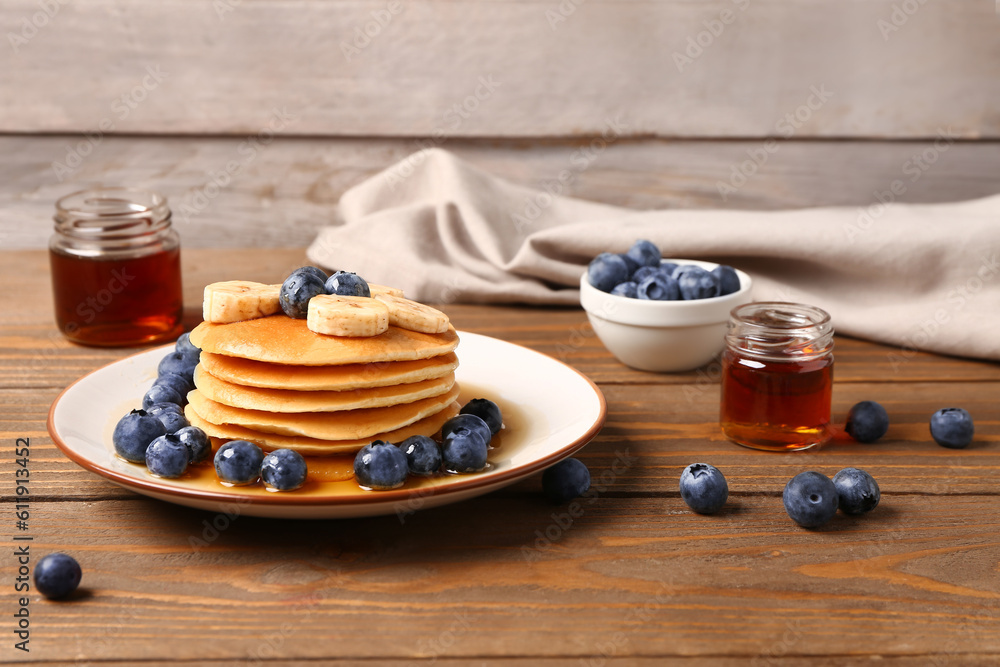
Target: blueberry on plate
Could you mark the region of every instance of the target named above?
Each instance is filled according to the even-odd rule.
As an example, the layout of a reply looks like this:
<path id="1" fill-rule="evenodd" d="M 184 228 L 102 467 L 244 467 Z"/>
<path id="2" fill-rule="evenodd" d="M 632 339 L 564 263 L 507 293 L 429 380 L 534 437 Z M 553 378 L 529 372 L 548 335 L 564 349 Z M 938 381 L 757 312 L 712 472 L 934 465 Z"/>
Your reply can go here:
<path id="1" fill-rule="evenodd" d="M 889 425 L 889 418 L 886 411 L 879 403 L 866 400 L 858 403 L 851 407 L 846 420 L 845 431 L 857 441 L 863 443 L 871 443 L 877 441 L 887 432 Z"/>
<path id="2" fill-rule="evenodd" d="M 833 482 L 826 476 L 814 471 L 807 471 L 798 474 L 786 484 L 782 498 L 785 509 L 791 519 L 801 526 L 808 528 L 816 528 L 828 522 L 836 513 L 839 502 L 839 494 Z"/>
<path id="3" fill-rule="evenodd" d="M 494 435 L 500 431 L 503 425 L 502 414 L 498 405 L 493 401 L 483 398 L 473 398 L 461 408 L 460 414 L 473 414 L 483 419 L 488 426 L 492 434 Z"/>
<path id="4" fill-rule="evenodd" d="M 661 260 L 661 253 L 659 248 L 654 244 L 647 240 L 641 239 L 636 241 L 626 254 L 629 257 L 639 266 L 648 266 L 655 267 L 659 265 Z"/>
<path id="5" fill-rule="evenodd" d="M 242 440 L 233 440 L 222 445 L 217 452 L 214 459 L 214 465 L 218 479 L 222 482 L 234 485 L 247 485 L 255 482 L 258 478 L 264 455 L 260 447 L 248 441 Z"/>
<path id="6" fill-rule="evenodd" d="M 643 266 L 633 272 L 629 280 L 637 284 L 640 283 L 647 278 L 661 271 L 659 267 Z"/>
<path id="7" fill-rule="evenodd" d="M 686 467 L 680 477 L 679 489 L 681 497 L 688 506 L 694 511 L 701 514 L 712 514 L 718 512 L 724 505 L 728 497 L 728 484 L 722 473 L 716 467 L 703 463 L 695 463 Z"/>
<path id="8" fill-rule="evenodd" d="M 414 475 L 425 476 L 431 475 L 439 470 L 442 464 L 442 455 L 439 445 L 431 438 L 421 435 L 416 435 L 405 439 L 398 446 L 406 457 L 409 472 Z"/>
<path id="9" fill-rule="evenodd" d="M 190 427 L 190 423 L 182 412 L 177 412 L 166 410 L 159 412 L 156 416 L 160 421 L 166 430 L 167 434 L 172 434 L 186 427 Z"/>
<path id="10" fill-rule="evenodd" d="M 590 488 L 591 480 L 590 472 L 586 465 L 576 458 L 567 458 L 546 469 L 542 476 L 542 484 L 543 492 L 550 501 L 556 504 L 562 504 L 582 495 Z"/>
<path id="11" fill-rule="evenodd" d="M 454 431 L 450 437 L 443 439 L 441 449 L 443 468 L 449 472 L 461 473 L 478 472 L 486 468 L 488 457 L 488 441 L 484 440 L 481 433 L 470 430 Z M 468 417 L 475 417 L 472 415 L 462 415 Z M 474 418 L 482 422 L 480 418 Z"/>
<path id="12" fill-rule="evenodd" d="M 201 429 L 197 427 L 188 425 L 178 430 L 174 433 L 178 440 L 187 447 L 190 457 L 190 464 L 194 464 L 199 463 L 207 458 L 211 453 L 211 443 L 206 433 Z"/>
<path id="13" fill-rule="evenodd" d="M 40 559 L 35 566 L 33 574 L 36 589 L 45 597 L 51 599 L 56 599 L 64 597 L 76 590 L 82 578 L 82 571 L 80 565 L 73 557 L 61 552 L 49 553 Z"/>
<path id="14" fill-rule="evenodd" d="M 322 294 L 326 294 L 325 281 L 321 279 L 313 272 L 301 268 L 292 272 L 284 281 L 279 292 L 279 303 L 284 313 L 290 317 L 297 319 L 306 319 L 308 314 L 308 304 L 312 297 Z"/>
<path id="15" fill-rule="evenodd" d="M 491 428 L 484 419 L 476 414 L 469 412 L 457 415 L 446 421 L 441 430 L 442 442 L 459 435 L 463 436 L 468 435 L 482 439 L 484 444 L 488 445 L 491 439 L 493 433 Z"/>
<path id="16" fill-rule="evenodd" d="M 361 486 L 378 490 L 387 490 L 397 488 L 405 483 L 408 472 L 408 465 L 407 458 L 401 449 L 390 443 L 380 440 L 375 440 L 361 449 L 355 457 L 354 468 L 356 479 Z"/>
<path id="17" fill-rule="evenodd" d="M 677 268 L 673 274 L 673 278 L 677 281 L 682 300 L 693 300 L 716 297 L 719 293 L 719 286 L 715 276 L 708 271 L 696 265 L 684 265 Z"/>
<path id="18" fill-rule="evenodd" d="M 719 287 L 718 296 L 722 296 L 734 293 L 739 291 L 741 286 L 740 280 L 738 275 L 733 267 L 726 265 L 717 265 L 710 273 L 715 277 Z"/>
<path id="19" fill-rule="evenodd" d="M 120 419 L 113 432 L 112 439 L 116 453 L 124 459 L 132 462 L 141 463 L 145 461 L 146 450 L 151 442 L 155 439 L 166 434 L 166 429 L 158 418 L 148 414 L 143 410 L 134 410 Z"/>
<path id="20" fill-rule="evenodd" d="M 260 470 L 260 475 L 265 485 L 279 491 L 289 491 L 299 488 L 304 484 L 307 474 L 307 464 L 302 455 L 295 451 L 288 449 L 280 449 L 268 453 L 263 459 Z"/>
<path id="21" fill-rule="evenodd" d="M 177 340 L 175 346 L 175 351 L 186 357 L 190 361 L 195 365 L 199 360 L 201 350 L 192 343 L 190 341 L 190 337 L 189 333 L 183 333 Z"/>
<path id="22" fill-rule="evenodd" d="M 154 381 L 153 386 L 160 385 L 168 386 L 178 392 L 181 396 L 186 398 L 187 394 L 195 388 L 193 383 L 187 378 L 176 373 L 169 372 L 161 375 Z"/>
<path id="23" fill-rule="evenodd" d="M 180 405 L 186 402 L 186 394 L 182 395 L 174 388 L 165 384 L 153 384 L 150 388 L 144 395 L 142 399 L 142 405 L 144 409 L 148 408 L 154 404 L 167 403 L 172 403 Z"/>
<path id="24" fill-rule="evenodd" d="M 643 280 L 637 287 L 637 298 L 647 300 L 680 300 L 680 294 L 677 282 L 671 277 L 659 272 L 657 272 Z"/>
<path id="25" fill-rule="evenodd" d="M 152 441 L 146 451 L 145 460 L 147 468 L 150 473 L 159 477 L 170 478 L 180 477 L 186 471 L 190 461 L 190 452 L 175 434 L 168 434 L 159 437 Z"/>
<path id="26" fill-rule="evenodd" d="M 333 295 L 367 297 L 371 296 L 369 287 L 366 281 L 355 273 L 343 271 L 336 271 L 325 283 L 325 290 L 327 294 Z"/>
<path id="27" fill-rule="evenodd" d="M 195 366 L 197 365 L 198 359 L 191 360 L 191 357 L 175 350 L 164 357 L 158 364 L 158 375 L 162 376 L 168 373 L 175 373 L 193 384 L 193 375 Z"/>
<path id="28" fill-rule="evenodd" d="M 601 291 L 608 292 L 617 284 L 627 281 L 630 274 L 627 263 L 618 255 L 604 252 L 600 254 L 589 263 L 588 270 L 588 280 L 592 286 Z"/>
<path id="29" fill-rule="evenodd" d="M 880 502 L 880 490 L 878 484 L 871 475 L 864 471 L 856 468 L 846 468 L 839 471 L 832 479 L 838 493 L 838 505 L 840 510 L 846 514 L 855 515 L 863 514 L 873 510 Z"/>
<path id="30" fill-rule="evenodd" d="M 970 414 L 962 408 L 945 408 L 934 413 L 930 420 L 930 433 L 935 442 L 943 447 L 957 449 L 964 448 L 970 444 L 974 435 L 974 424 Z"/>
<path id="31" fill-rule="evenodd" d="M 626 281 L 617 285 L 611 290 L 610 294 L 630 298 L 637 298 L 637 283 L 632 281 Z"/>

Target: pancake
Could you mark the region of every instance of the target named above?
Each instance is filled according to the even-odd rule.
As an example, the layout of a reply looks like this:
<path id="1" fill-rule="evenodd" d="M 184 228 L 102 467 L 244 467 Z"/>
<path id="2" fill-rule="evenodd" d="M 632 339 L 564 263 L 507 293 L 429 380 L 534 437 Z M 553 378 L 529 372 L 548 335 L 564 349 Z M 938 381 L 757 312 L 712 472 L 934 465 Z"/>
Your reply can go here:
<path id="1" fill-rule="evenodd" d="M 443 394 L 413 402 L 386 407 L 370 408 L 333 412 L 293 413 L 281 413 L 231 407 L 208 399 L 197 388 L 188 394 L 188 399 L 194 410 L 206 421 L 220 425 L 226 424 L 244 426 L 261 432 L 315 438 L 323 440 L 348 440 L 365 438 L 400 428 L 441 411 L 457 398 L 460 387 L 456 382 L 449 391 Z"/>
<path id="2" fill-rule="evenodd" d="M 201 429 L 209 436 L 226 440 L 247 440 L 260 446 L 267 451 L 285 448 L 294 450 L 306 456 L 318 456 L 356 452 L 373 440 L 378 439 L 397 444 L 408 437 L 415 435 L 431 436 L 437 433 L 445 422 L 459 413 L 459 402 L 453 402 L 439 412 L 399 429 L 365 438 L 349 440 L 324 440 L 300 436 L 293 436 L 265 433 L 240 426 L 230 425 L 217 425 L 204 420 L 190 404 L 185 409 L 185 416 L 191 424 Z"/>
<path id="3" fill-rule="evenodd" d="M 341 391 L 418 382 L 443 377 L 453 372 L 458 366 L 457 356 L 453 353 L 418 360 L 330 366 L 293 366 L 285 364 L 274 364 L 235 357 L 201 352 L 201 366 L 214 377 L 243 386 L 308 391 Z"/>
<path id="4" fill-rule="evenodd" d="M 453 327 L 443 334 L 426 334 L 390 326 L 386 332 L 373 337 L 340 337 L 314 333 L 307 328 L 306 320 L 290 318 L 283 314 L 226 324 L 200 323 L 190 334 L 191 342 L 203 350 L 212 353 L 272 363 L 311 366 L 350 364 L 425 359 L 449 353 L 458 345 L 458 337 Z"/>
<path id="5" fill-rule="evenodd" d="M 331 412 L 391 406 L 440 395 L 449 391 L 455 383 L 454 372 L 444 377 L 409 384 L 342 391 L 307 391 L 245 387 L 219 379 L 208 373 L 200 364 L 195 368 L 194 383 L 204 397 L 227 406 L 283 413 L 302 413 Z"/>

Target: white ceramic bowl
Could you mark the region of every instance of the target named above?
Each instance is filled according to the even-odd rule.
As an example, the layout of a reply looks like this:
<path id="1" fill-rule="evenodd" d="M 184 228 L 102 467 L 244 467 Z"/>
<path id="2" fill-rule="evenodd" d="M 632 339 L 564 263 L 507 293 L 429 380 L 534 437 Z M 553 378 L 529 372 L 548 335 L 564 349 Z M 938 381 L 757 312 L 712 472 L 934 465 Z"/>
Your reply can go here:
<path id="1" fill-rule="evenodd" d="M 585 271 L 580 282 L 581 304 L 586 311 L 592 327 L 604 345 L 622 363 L 640 370 L 662 372 L 689 371 L 705 364 L 722 351 L 730 310 L 751 301 L 752 280 L 747 274 L 737 269 L 741 287 L 739 291 L 725 296 L 690 301 L 652 301 L 612 295 L 598 290 L 589 283 Z M 662 262 L 673 262 L 679 265 L 692 264 L 712 271 L 718 264 L 686 259 L 663 259 Z"/>

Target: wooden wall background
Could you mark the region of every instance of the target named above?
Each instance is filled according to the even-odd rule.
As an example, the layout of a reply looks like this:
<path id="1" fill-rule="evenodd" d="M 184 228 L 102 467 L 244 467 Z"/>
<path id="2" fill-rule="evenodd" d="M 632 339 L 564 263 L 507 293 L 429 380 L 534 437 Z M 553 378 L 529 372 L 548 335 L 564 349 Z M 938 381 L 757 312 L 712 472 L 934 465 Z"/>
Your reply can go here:
<path id="1" fill-rule="evenodd" d="M 337 221 L 335 203 L 345 189 L 428 143 L 443 146 L 497 174 L 530 185 L 566 169 L 574 153 L 615 122 L 624 130 L 575 178 L 572 195 L 636 207 L 715 207 L 780 208 L 821 204 L 867 205 L 897 177 L 907 182 L 906 201 L 944 201 L 1000 193 L 1000 16 L 990 0 L 146 0 L 0 0 L 0 244 L 6 248 L 44 247 L 58 196 L 91 185 L 131 184 L 160 190 L 171 199 L 186 246 L 306 245 L 319 227 Z M 768 137 L 779 137 L 779 148 L 741 188 L 723 198 L 717 186 Z M 211 185 L 232 162 L 238 170 L 218 191 Z"/>

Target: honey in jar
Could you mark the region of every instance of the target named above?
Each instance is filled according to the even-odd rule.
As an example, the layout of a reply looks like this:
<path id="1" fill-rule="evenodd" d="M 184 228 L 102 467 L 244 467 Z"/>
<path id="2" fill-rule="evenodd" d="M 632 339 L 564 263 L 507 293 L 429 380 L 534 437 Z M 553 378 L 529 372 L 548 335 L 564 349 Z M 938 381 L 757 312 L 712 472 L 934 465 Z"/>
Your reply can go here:
<path id="1" fill-rule="evenodd" d="M 742 446 L 769 451 L 794 451 L 821 445 L 830 439 L 833 368 L 833 329 L 829 315 L 821 309 L 802 304 L 775 302 L 756 302 L 732 310 L 722 359 L 721 406 L 720 423 L 726 437 Z"/>

